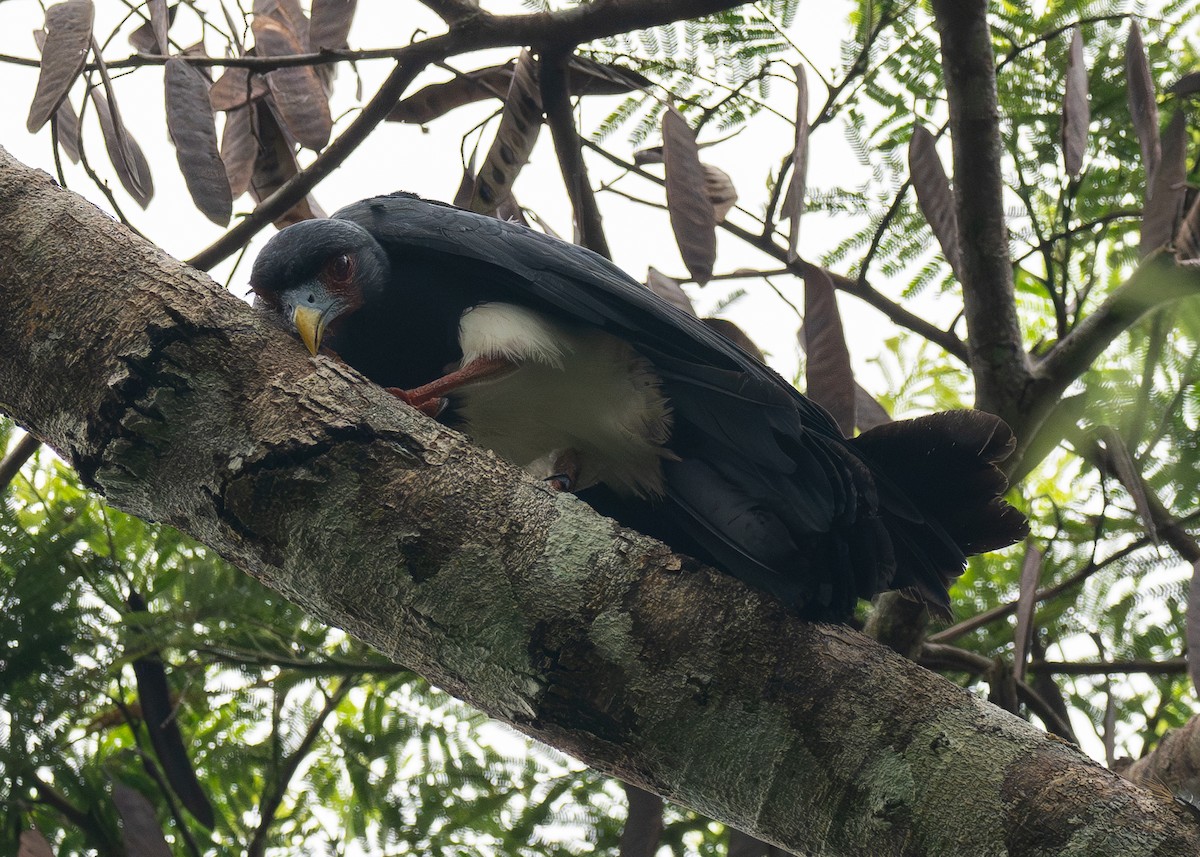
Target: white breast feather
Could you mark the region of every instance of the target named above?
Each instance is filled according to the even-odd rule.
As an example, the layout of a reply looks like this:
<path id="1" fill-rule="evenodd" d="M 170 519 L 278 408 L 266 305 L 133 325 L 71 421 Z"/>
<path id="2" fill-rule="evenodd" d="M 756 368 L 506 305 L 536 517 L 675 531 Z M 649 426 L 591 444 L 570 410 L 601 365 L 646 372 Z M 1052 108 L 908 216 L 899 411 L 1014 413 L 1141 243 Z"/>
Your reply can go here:
<path id="1" fill-rule="evenodd" d="M 496 302 L 480 304 L 464 312 L 459 322 L 459 339 L 463 354 L 463 365 L 482 357 L 502 357 L 515 362 L 533 361 L 555 367 L 561 367 L 565 349 L 564 334 L 554 323 L 526 308 L 510 304 Z"/>
<path id="2" fill-rule="evenodd" d="M 560 450 L 574 450 L 579 464 L 576 491 L 602 481 L 621 494 L 656 497 L 663 492 L 662 459 L 674 457 L 664 446 L 671 434 L 670 409 L 651 364 L 626 343 L 600 331 L 566 326 L 521 307 L 502 304 L 483 304 L 464 313 L 460 326 L 465 364 L 476 357 L 505 356 L 521 368 L 503 377 L 464 386 L 455 396 L 468 433 L 479 443 L 537 476 L 549 477 L 548 465 Z"/>

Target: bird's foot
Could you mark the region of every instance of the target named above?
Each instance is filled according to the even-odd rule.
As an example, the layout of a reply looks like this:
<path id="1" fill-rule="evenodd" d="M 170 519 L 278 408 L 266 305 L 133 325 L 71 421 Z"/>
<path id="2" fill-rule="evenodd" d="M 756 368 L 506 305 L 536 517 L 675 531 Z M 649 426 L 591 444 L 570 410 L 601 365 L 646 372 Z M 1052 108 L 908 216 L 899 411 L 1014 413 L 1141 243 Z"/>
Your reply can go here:
<path id="1" fill-rule="evenodd" d="M 448 401 L 445 397 L 435 396 L 421 396 L 418 391 L 411 391 L 393 387 L 386 387 L 386 391 L 392 394 L 405 403 L 426 415 L 435 419 L 447 406 Z"/>
<path id="2" fill-rule="evenodd" d="M 491 378 L 511 372 L 517 368 L 514 363 L 504 358 L 496 357 L 485 357 L 476 359 L 456 370 L 450 372 L 442 377 L 420 387 L 410 390 L 395 388 L 386 388 L 395 396 L 411 406 L 432 417 L 436 417 L 445 407 L 447 403 L 446 394 L 466 384 Z"/>
<path id="3" fill-rule="evenodd" d="M 571 492 L 577 484 L 580 470 L 578 453 L 573 449 L 567 449 L 552 453 L 548 460 L 550 475 L 543 477 L 543 483 L 552 490 L 558 492 Z"/>

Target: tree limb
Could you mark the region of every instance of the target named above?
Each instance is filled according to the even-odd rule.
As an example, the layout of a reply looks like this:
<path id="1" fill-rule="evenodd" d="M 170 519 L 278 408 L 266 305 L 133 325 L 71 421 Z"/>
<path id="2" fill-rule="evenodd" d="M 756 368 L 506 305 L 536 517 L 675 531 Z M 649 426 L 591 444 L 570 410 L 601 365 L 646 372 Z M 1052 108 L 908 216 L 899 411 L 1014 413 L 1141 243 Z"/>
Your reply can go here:
<path id="1" fill-rule="evenodd" d="M 1035 605 L 1054 597 L 1084 581 L 1113 562 L 1120 560 L 1137 550 L 1152 544 L 1147 536 L 1132 542 L 1100 561 L 1091 561 L 1056 584 L 1037 590 L 1034 596 Z M 935 643 L 947 643 L 967 633 L 971 632 L 1015 613 L 1020 601 L 1012 601 L 986 610 L 942 630 L 929 635 L 928 642 Z"/>
<path id="2" fill-rule="evenodd" d="M 1117 765 L 1122 775 L 1137 783 L 1165 788 L 1173 793 L 1190 792 L 1193 799 L 1200 791 L 1200 718 L 1194 717 L 1181 727 L 1168 731 L 1152 751 L 1124 767 Z"/>
<path id="3" fill-rule="evenodd" d="M 1063 662 L 1036 660 L 1030 662 L 1028 669 L 1034 672 L 1046 672 L 1063 675 L 1105 675 L 1128 674 L 1165 675 L 1185 674 L 1187 670 L 1187 659 L 1182 656 L 1163 660 L 1157 660 L 1149 658 L 1093 662 Z"/>
<path id="4" fill-rule="evenodd" d="M 1110 294 L 1098 308 L 1079 322 L 1068 334 L 1059 341 L 1035 367 L 1032 381 L 1025 398 L 1027 404 L 1053 403 L 1093 362 L 1120 335 L 1152 309 L 1182 298 L 1200 295 L 1200 267 L 1176 263 L 1168 253 L 1158 252 L 1146 258 L 1126 282 Z"/>
<path id="5" fill-rule="evenodd" d="M 990 676 L 998 661 L 968 650 L 944 644 L 926 643 L 921 649 L 918 661 L 929 668 L 948 671 L 960 671 L 975 675 Z M 1073 734 L 1069 722 L 1033 688 L 1026 681 L 1013 678 L 1017 699 L 1024 704 L 1057 734 L 1068 735 Z M 1007 671 L 1011 677 L 1011 667 Z"/>
<path id="6" fill-rule="evenodd" d="M 1190 855 L 1200 852 L 1200 827 L 1180 809 L 1158 801 L 1024 722 L 997 710 L 847 628 L 801 622 L 768 597 L 598 516 L 575 498 L 553 492 L 414 411 L 338 362 L 314 358 L 271 321 L 51 182 L 0 154 L 0 402 L 73 464 L 87 483 L 130 512 L 184 529 L 283 594 L 486 712 L 609 773 L 677 801 L 792 851 L 857 854 L 1041 854 L 1073 840 L 1092 853 Z"/>
<path id="7" fill-rule="evenodd" d="M 971 366 L 976 382 L 976 406 L 1005 418 L 1016 429 L 1017 408 L 1031 373 L 1017 316 L 1003 200 L 1004 186 L 993 45 L 987 18 L 988 0 L 935 0 L 933 7 L 940 35 L 950 117 L 956 211 L 960 233 L 968 238 L 962 242 L 963 291 Z"/>
<path id="8" fill-rule="evenodd" d="M 41 444 L 37 438 L 30 434 L 25 434 L 0 462 L 0 492 L 4 491 L 26 462 L 37 450 Z"/>
<path id="9" fill-rule="evenodd" d="M 108 830 L 92 813 L 77 807 L 66 797 L 40 778 L 35 771 L 30 771 L 16 781 L 25 787 L 32 786 L 37 795 L 36 800 L 51 807 L 83 832 L 88 845 L 96 849 L 99 854 L 111 853 L 115 845 Z"/>
<path id="10" fill-rule="evenodd" d="M 345 161 L 388 114 L 410 83 L 429 63 L 449 55 L 432 39 L 410 47 L 376 93 L 350 125 L 307 167 L 288 180 L 255 208 L 253 212 L 213 243 L 189 260 L 189 264 L 201 270 L 208 270 L 245 246 L 253 236 L 288 210 Z"/>

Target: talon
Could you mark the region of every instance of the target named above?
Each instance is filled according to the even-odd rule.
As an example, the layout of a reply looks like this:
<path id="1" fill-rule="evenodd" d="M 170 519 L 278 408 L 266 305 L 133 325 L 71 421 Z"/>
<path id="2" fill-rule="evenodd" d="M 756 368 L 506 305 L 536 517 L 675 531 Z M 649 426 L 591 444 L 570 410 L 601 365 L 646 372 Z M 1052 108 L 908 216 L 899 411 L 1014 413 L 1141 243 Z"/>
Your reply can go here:
<path id="1" fill-rule="evenodd" d="M 412 391 L 394 387 L 388 387 L 384 389 L 409 406 L 432 418 L 436 418 L 444 410 L 448 403 L 448 399 L 444 397 L 437 397 L 427 398 L 414 395 Z"/>
<path id="2" fill-rule="evenodd" d="M 542 482 L 550 489 L 557 492 L 571 492 L 578 483 L 580 468 L 579 455 L 575 449 L 557 450 L 550 455 L 547 468 L 541 472 L 549 471 L 551 475 L 544 477 Z"/>
<path id="3" fill-rule="evenodd" d="M 447 406 L 447 399 L 442 396 L 466 384 L 490 378 L 513 371 L 518 367 L 506 358 L 487 357 L 474 360 L 461 368 L 420 387 L 410 390 L 392 387 L 384 388 L 409 405 L 432 417 L 436 417 Z"/>
<path id="4" fill-rule="evenodd" d="M 436 419 L 444 410 L 448 404 L 449 399 L 442 397 L 438 397 L 424 402 L 415 406 L 417 410 L 430 417 Z"/>

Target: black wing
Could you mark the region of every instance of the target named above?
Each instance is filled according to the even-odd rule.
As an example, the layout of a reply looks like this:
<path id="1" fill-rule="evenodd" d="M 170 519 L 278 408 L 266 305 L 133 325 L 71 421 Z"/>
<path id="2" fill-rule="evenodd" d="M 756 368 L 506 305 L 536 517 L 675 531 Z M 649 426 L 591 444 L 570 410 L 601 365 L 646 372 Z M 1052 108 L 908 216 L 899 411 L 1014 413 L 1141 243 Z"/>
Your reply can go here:
<path id="1" fill-rule="evenodd" d="M 697 319 L 666 303 L 607 260 L 585 249 L 522 227 L 402 193 L 356 202 L 333 215 L 363 225 L 391 254 L 454 258 L 459 274 L 466 270 L 496 292 L 495 299 L 531 305 L 579 323 L 597 326 L 628 342 L 655 365 L 673 409 L 672 449 L 680 459 L 665 463 L 666 497 L 651 508 L 597 491 L 584 498 L 623 523 L 658 536 L 681 550 L 692 551 L 815 616 L 844 617 L 859 597 L 867 598 L 890 586 L 915 588 L 937 605 L 947 607 L 946 585 L 964 567 L 964 553 L 941 525 L 916 506 L 887 476 L 887 444 L 876 444 L 868 457 L 843 435 L 828 414 L 767 367 Z"/>

